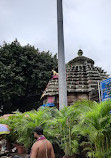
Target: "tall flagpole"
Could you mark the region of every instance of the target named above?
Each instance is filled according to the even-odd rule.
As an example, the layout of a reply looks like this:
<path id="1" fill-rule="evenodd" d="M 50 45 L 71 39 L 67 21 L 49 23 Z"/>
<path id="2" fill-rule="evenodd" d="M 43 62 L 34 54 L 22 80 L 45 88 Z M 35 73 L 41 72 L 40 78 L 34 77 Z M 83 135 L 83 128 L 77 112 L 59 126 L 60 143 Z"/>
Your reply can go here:
<path id="1" fill-rule="evenodd" d="M 63 24 L 63 13 L 62 4 L 62 0 L 57 0 L 57 16 L 58 32 L 58 64 L 59 80 L 59 109 L 63 109 L 64 106 L 67 106 L 67 93 L 66 78 L 66 71 L 65 62 L 64 47 L 64 39 Z"/>

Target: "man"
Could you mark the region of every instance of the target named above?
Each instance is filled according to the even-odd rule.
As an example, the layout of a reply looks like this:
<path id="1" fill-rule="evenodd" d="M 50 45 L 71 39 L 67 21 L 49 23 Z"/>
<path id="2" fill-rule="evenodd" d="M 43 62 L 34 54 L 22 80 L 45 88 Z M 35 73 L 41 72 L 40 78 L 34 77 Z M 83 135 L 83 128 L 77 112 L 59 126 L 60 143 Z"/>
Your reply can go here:
<path id="1" fill-rule="evenodd" d="M 31 151 L 31 158 L 55 158 L 55 156 L 52 144 L 44 137 L 43 132 L 43 128 L 40 126 L 39 126 L 35 128 L 34 136 L 35 138 L 36 136 L 37 140 L 33 145 Z"/>

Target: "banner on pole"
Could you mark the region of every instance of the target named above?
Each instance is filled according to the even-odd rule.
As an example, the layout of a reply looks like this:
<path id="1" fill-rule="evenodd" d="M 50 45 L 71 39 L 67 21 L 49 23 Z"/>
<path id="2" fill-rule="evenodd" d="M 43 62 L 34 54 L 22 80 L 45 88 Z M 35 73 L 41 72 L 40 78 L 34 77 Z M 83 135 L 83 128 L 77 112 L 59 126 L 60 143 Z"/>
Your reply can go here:
<path id="1" fill-rule="evenodd" d="M 105 80 L 100 82 L 101 96 L 102 101 L 104 101 L 110 99 L 111 99 L 111 78 L 109 78 Z"/>

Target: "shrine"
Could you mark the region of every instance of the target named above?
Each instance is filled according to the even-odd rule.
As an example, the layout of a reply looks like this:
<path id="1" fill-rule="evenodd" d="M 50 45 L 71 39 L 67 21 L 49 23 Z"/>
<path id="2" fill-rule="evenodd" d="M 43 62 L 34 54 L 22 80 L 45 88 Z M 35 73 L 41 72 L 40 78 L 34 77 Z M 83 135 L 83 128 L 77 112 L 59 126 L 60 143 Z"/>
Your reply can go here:
<path id="1" fill-rule="evenodd" d="M 99 98 L 98 83 L 101 81 L 108 78 L 109 75 L 100 67 L 98 67 L 94 66 L 94 61 L 91 59 L 87 57 L 83 56 L 83 51 L 81 50 L 78 51 L 78 56 L 72 60 L 67 63 L 66 68 L 66 72 L 67 90 L 67 94 L 68 104 L 69 106 L 73 104 L 75 101 L 83 99 L 88 99 L 94 101 L 99 101 Z M 54 73 L 54 74 L 52 78 L 49 82 L 46 88 L 43 93 L 41 98 L 43 102 L 43 104 L 55 104 L 56 107 L 59 107 L 59 94 L 58 77 L 58 73 L 56 73 L 53 69 Z"/>

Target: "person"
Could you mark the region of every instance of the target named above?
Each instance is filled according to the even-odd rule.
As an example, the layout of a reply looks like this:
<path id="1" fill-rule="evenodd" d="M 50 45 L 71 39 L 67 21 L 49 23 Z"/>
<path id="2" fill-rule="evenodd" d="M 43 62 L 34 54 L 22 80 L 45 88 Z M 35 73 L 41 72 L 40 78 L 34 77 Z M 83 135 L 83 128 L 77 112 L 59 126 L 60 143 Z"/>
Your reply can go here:
<path id="1" fill-rule="evenodd" d="M 43 128 L 41 126 L 37 126 L 35 129 L 34 133 L 34 137 L 38 138 L 37 139 L 35 143 L 33 145 L 31 149 L 31 153 L 30 158 L 55 158 L 54 150 L 52 145 L 50 141 L 47 140 L 43 134 Z"/>
<path id="2" fill-rule="evenodd" d="M 6 153 L 4 152 L 8 151 L 6 149 L 6 145 L 7 141 L 4 139 L 4 135 L 3 135 L 1 136 L 0 137 L 0 152 Z"/>

